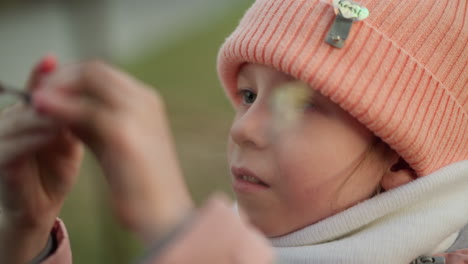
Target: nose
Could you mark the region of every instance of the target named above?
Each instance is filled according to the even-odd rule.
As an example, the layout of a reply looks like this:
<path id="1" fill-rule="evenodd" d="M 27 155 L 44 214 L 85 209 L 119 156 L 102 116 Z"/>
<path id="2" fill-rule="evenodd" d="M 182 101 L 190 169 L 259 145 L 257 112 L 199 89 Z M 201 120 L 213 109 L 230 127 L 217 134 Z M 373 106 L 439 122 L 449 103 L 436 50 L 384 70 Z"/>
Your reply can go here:
<path id="1" fill-rule="evenodd" d="M 266 105 L 258 101 L 253 104 L 246 110 L 242 112 L 238 112 L 234 120 L 230 131 L 230 135 L 232 139 L 237 145 L 245 147 L 251 147 L 260 149 L 264 148 L 268 145 L 268 141 L 269 120 L 271 116 L 270 109 Z"/>

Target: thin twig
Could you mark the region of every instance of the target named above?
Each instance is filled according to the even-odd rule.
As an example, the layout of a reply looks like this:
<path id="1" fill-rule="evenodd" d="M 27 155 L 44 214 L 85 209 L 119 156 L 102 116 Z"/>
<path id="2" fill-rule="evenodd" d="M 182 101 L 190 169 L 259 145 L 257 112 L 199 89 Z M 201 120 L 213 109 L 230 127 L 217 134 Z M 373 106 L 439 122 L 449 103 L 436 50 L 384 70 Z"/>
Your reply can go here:
<path id="1" fill-rule="evenodd" d="M 27 92 L 22 90 L 9 87 L 5 86 L 4 84 L 0 83 L 0 95 L 5 93 L 17 96 L 21 98 L 24 102 L 29 103 L 30 103 L 31 99 L 31 97 L 30 93 Z"/>

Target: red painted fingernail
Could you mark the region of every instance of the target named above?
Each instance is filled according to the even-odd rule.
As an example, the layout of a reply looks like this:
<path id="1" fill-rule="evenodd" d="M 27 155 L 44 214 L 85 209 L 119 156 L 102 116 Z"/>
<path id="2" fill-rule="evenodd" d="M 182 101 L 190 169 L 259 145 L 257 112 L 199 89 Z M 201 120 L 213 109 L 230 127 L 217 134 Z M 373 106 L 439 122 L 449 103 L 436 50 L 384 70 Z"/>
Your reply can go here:
<path id="1" fill-rule="evenodd" d="M 51 54 L 44 56 L 41 60 L 39 66 L 39 72 L 45 74 L 53 72 L 56 68 L 57 64 L 57 60 L 55 56 Z"/>

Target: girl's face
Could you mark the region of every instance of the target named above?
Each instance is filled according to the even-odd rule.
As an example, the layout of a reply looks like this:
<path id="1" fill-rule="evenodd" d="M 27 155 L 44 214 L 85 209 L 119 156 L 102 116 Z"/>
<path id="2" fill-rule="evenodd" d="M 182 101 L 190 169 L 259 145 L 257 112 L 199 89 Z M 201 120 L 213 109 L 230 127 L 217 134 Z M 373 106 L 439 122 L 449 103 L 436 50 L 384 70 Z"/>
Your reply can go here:
<path id="1" fill-rule="evenodd" d="M 384 170 L 390 166 L 384 155 L 372 155 L 375 137 L 371 132 L 329 99 L 317 92 L 313 93 L 304 108 L 300 122 L 290 129 L 286 128 L 278 135 L 272 134 L 272 122 L 274 118 L 271 103 L 275 88 L 290 82 L 297 82 L 294 78 L 270 67 L 254 64 L 247 64 L 241 69 L 238 80 L 236 115 L 230 132 L 228 152 L 228 158 L 231 169 L 233 187 L 242 215 L 247 217 L 251 223 L 269 237 L 280 236 L 302 228 L 330 216 L 372 196 L 378 187 Z"/>

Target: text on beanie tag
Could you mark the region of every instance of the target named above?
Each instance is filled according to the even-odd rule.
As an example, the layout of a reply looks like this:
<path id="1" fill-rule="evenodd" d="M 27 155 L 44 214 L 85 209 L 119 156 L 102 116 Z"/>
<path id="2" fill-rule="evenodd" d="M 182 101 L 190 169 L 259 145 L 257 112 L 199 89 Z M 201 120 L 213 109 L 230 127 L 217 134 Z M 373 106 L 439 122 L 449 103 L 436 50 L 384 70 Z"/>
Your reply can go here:
<path id="1" fill-rule="evenodd" d="M 349 0 L 333 0 L 333 5 L 336 15 L 336 17 L 326 38 L 326 42 L 337 48 L 343 48 L 344 43 L 348 36 L 352 25 L 355 21 L 359 21 L 364 19 L 369 16 L 369 12 L 367 8 Z"/>

